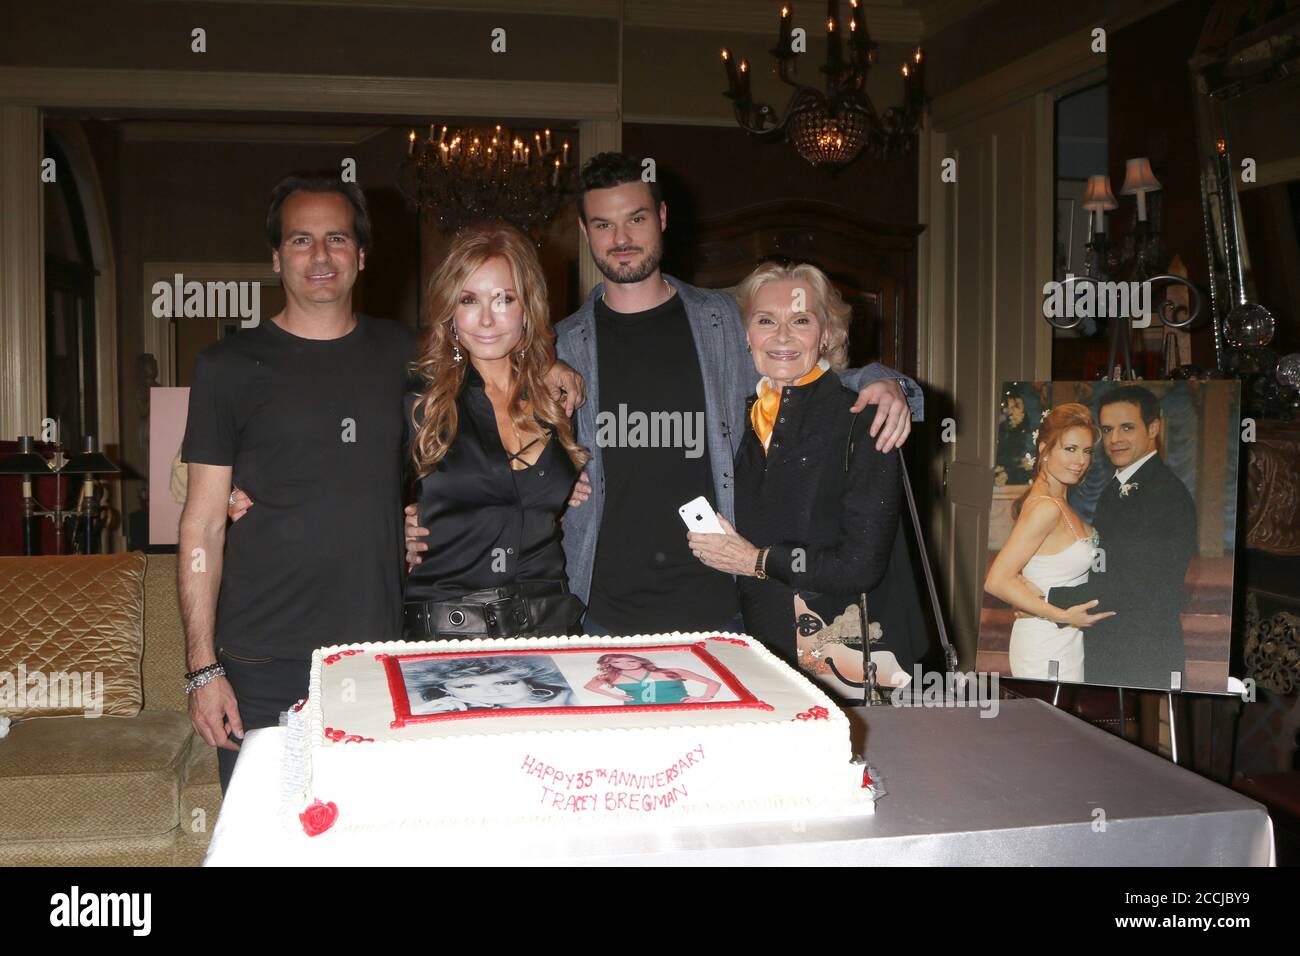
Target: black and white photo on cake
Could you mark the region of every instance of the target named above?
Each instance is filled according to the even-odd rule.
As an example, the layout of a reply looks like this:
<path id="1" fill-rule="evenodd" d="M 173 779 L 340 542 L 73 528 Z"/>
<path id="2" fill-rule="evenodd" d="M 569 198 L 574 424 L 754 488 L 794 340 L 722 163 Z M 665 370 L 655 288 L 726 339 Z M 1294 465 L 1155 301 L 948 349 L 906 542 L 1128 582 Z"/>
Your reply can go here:
<path id="1" fill-rule="evenodd" d="M 574 702 L 574 692 L 549 655 L 480 655 L 400 661 L 411 715 L 435 714 L 476 709 L 505 709 L 571 706 Z"/>

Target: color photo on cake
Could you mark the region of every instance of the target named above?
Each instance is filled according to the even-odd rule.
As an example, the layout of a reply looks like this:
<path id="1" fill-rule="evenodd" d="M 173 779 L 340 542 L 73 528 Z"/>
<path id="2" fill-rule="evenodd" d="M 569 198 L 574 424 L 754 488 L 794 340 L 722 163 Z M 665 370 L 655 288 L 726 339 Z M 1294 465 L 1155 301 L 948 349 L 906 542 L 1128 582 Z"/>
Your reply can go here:
<path id="1" fill-rule="evenodd" d="M 616 651 L 581 648 L 408 655 L 391 655 L 383 658 L 392 693 L 396 724 L 479 716 L 552 712 L 585 713 L 619 710 L 629 712 L 678 709 L 751 708 L 767 709 L 704 647 L 686 644 L 628 648 Z"/>
<path id="2" fill-rule="evenodd" d="M 1227 694 L 1241 420 L 1239 383 L 1222 381 L 1012 382 L 1003 384 L 988 540 L 988 560 L 976 669 L 1015 678 Z"/>

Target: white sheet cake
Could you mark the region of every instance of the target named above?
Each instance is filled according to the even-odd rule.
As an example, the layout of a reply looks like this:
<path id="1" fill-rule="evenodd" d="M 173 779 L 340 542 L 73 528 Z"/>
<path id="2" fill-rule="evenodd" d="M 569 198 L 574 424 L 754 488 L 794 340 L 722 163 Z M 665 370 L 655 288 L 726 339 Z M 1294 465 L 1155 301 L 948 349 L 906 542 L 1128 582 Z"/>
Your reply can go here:
<path id="1" fill-rule="evenodd" d="M 848 720 L 826 695 L 750 637 L 729 634 L 675 633 L 649 636 L 371 643 L 322 648 L 313 655 L 309 697 L 289 714 L 283 787 L 287 822 L 311 836 L 353 828 L 424 825 L 453 828 L 509 825 L 635 828 L 838 817 L 872 812 L 877 789 L 862 763 L 853 761 Z"/>

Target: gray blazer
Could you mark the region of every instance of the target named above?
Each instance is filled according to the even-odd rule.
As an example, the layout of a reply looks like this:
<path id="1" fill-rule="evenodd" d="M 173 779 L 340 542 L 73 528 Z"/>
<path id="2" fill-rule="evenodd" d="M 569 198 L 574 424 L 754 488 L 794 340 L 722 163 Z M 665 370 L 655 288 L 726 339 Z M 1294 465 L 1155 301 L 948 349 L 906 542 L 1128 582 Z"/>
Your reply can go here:
<path id="1" fill-rule="evenodd" d="M 715 486 L 712 504 L 734 525 L 734 458 L 744 436 L 746 401 L 760 380 L 750 355 L 738 306 L 730 293 L 693 287 L 670 276 L 664 277 L 682 298 L 697 349 L 705 393 L 706 442 Z M 564 513 L 563 540 L 570 591 L 587 602 L 605 500 L 605 479 L 601 449 L 595 441 L 600 404 L 594 304 L 604 290 L 604 283 L 597 285 L 579 310 L 556 325 L 557 356 L 577 371 L 586 382 L 586 403 L 577 411 L 576 438 L 593 456 L 586 469 L 593 491 L 587 502 Z M 923 397 L 916 383 L 878 362 L 864 368 L 844 371 L 839 375 L 845 385 L 856 391 L 873 381 L 884 378 L 900 379 L 915 421 L 923 420 Z"/>

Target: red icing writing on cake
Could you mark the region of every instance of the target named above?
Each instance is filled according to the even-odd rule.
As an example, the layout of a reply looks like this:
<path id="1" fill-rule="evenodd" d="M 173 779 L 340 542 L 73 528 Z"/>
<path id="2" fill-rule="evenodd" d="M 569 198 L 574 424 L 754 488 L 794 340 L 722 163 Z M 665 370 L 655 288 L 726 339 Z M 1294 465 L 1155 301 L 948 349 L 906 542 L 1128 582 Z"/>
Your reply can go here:
<path id="1" fill-rule="evenodd" d="M 602 794 L 572 794 L 553 790 L 543 785 L 542 805 L 558 811 L 577 813 L 622 812 L 650 812 L 669 808 L 688 796 L 685 784 L 680 784 L 665 792 L 652 793 L 621 791 L 607 791 Z"/>
<path id="2" fill-rule="evenodd" d="M 531 755 L 525 755 L 520 768 L 525 774 L 541 781 L 540 804 L 550 810 L 574 814 L 610 812 L 650 812 L 670 808 L 687 796 L 687 789 L 681 779 L 687 771 L 701 764 L 705 758 L 703 747 L 698 744 L 666 768 L 652 773 L 634 772 L 616 768 L 599 768 L 568 772 Z"/>

